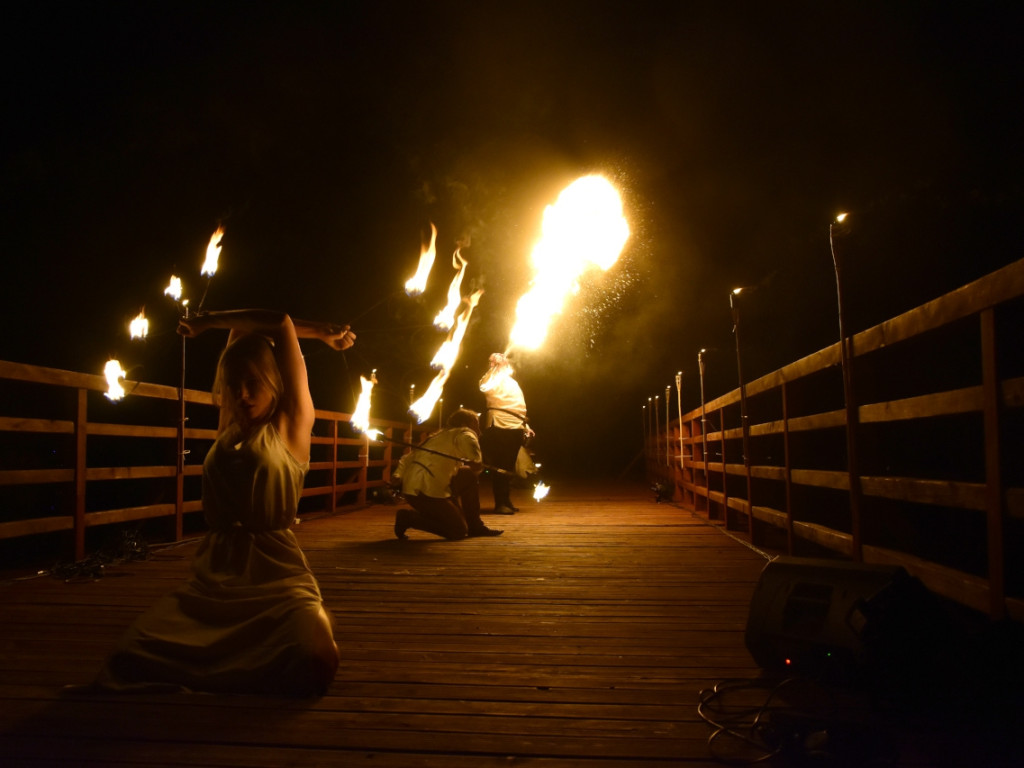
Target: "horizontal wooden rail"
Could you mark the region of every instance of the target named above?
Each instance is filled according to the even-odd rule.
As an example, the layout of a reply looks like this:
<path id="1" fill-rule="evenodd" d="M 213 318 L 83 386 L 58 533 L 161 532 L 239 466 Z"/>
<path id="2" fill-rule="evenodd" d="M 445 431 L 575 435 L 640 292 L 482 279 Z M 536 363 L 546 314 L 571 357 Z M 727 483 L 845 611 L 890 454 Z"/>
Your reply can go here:
<path id="1" fill-rule="evenodd" d="M 1024 304 L 1024 259 L 851 337 L 849 367 L 854 392 L 862 392 L 869 381 L 883 393 L 895 375 L 889 368 L 895 352 L 925 358 L 940 348 L 942 359 L 918 364 L 919 370 L 900 379 L 896 397 L 854 403 L 849 424 L 845 407 L 815 408 L 815 403 L 842 403 L 847 395 L 837 372 L 844 364 L 839 342 L 708 401 L 646 436 L 648 477 L 674 487 L 676 500 L 760 544 L 784 536 L 780 548 L 792 554 L 830 552 L 837 556 L 865 562 L 902 565 L 937 592 L 994 617 L 1024 621 L 1024 568 L 1014 567 L 1024 547 L 1024 473 L 1008 460 L 1024 442 L 1024 360 L 1013 328 Z M 940 362 L 963 381 L 952 386 L 935 385 Z M 861 453 L 856 473 L 847 461 L 849 444 Z M 743 397 L 750 412 L 746 425 L 740 417 Z M 853 484 L 861 510 L 853 515 Z M 749 455 L 744 456 L 744 437 L 749 441 Z"/>
<path id="2" fill-rule="evenodd" d="M 30 396 L 2 398 L 4 412 L 0 417 L 0 436 L 4 439 L 0 486 L 0 512 L 0 539 L 67 532 L 74 533 L 74 557 L 84 557 L 87 528 L 171 518 L 180 536 L 182 516 L 201 513 L 201 461 L 216 436 L 216 410 L 210 393 L 136 381 L 124 382 L 128 400 L 154 403 L 170 401 L 187 407 L 187 423 L 159 423 L 150 411 L 170 412 L 169 408 L 131 410 L 147 423 L 117 423 L 118 405 L 106 400 L 107 383 L 105 377 L 0 360 L 0 386 L 30 386 Z M 342 507 L 366 503 L 369 493 L 390 483 L 391 472 L 399 457 L 390 445 L 368 444 L 365 437 L 352 432 L 347 413 L 316 409 L 309 477 L 301 495 L 300 513 L 333 512 Z M 405 442 L 422 438 L 421 429 L 411 434 L 408 424 L 374 419 L 372 425 L 389 435 L 400 434 Z M 179 463 L 177 456 L 178 439 L 183 440 L 186 461 Z M 146 503 L 145 498 L 166 497 L 171 492 L 175 499 Z M 163 460 L 153 462 L 153 449 Z M 113 485 L 119 490 L 102 490 Z"/>

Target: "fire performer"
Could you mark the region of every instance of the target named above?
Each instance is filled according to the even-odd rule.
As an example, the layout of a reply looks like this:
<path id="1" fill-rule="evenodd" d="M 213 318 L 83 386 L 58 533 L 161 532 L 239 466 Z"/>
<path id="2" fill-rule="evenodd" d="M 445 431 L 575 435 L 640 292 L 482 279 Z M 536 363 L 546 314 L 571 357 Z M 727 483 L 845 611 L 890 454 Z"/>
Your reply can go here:
<path id="1" fill-rule="evenodd" d="M 488 528 L 480 518 L 480 507 L 478 477 L 483 468 L 479 437 L 480 429 L 478 415 L 471 410 L 459 408 L 448 417 L 446 429 L 437 432 L 402 458 L 396 471 L 403 495 L 413 509 L 403 508 L 396 511 L 394 531 L 397 538 L 404 539 L 409 528 L 434 534 L 450 540 L 459 540 L 468 537 L 492 537 L 501 535 L 504 531 Z"/>
<path id="2" fill-rule="evenodd" d="M 142 615 L 123 636 L 96 684 L 100 688 L 129 690 L 148 688 L 310 696 L 322 695 L 333 680 L 339 660 L 330 620 L 323 606 L 319 585 L 291 529 L 309 464 L 314 408 L 298 338 L 319 338 L 337 351 L 350 347 L 356 338 L 347 327 L 293 320 L 288 315 L 263 309 L 204 313 L 180 320 L 179 333 L 189 338 L 215 328 L 231 331 L 218 365 L 213 394 L 221 407 L 218 435 L 203 464 L 203 510 L 209 529 L 197 551 L 189 580 Z"/>
<path id="3" fill-rule="evenodd" d="M 487 463 L 507 471 L 491 473 L 494 502 L 494 513 L 499 514 L 512 514 L 519 510 L 511 502 L 510 476 L 515 473 L 519 453 L 525 442 L 535 434 L 529 424 L 524 396 L 521 388 L 514 378 L 514 371 L 505 354 L 495 352 L 489 357 L 490 368 L 480 381 L 479 388 L 485 394 L 486 406 L 482 443 L 484 459 Z"/>

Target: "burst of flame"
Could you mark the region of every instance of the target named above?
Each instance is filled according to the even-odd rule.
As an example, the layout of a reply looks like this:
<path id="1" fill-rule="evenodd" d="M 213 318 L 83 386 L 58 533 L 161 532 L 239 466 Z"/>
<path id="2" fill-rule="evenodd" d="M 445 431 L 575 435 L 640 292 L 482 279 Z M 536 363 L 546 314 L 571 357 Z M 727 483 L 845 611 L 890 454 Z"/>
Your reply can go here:
<path id="1" fill-rule="evenodd" d="M 418 268 L 414 276 L 407 281 L 405 285 L 405 290 L 408 295 L 413 296 L 419 295 L 425 290 L 427 279 L 436 255 L 436 250 L 435 246 L 436 242 L 437 230 L 435 225 L 431 223 L 432 234 L 429 246 L 422 247 Z"/>
<path id="2" fill-rule="evenodd" d="M 584 272 L 591 268 L 607 270 L 616 262 L 630 233 L 618 191 L 601 176 L 588 176 L 578 179 L 561 192 L 555 204 L 547 207 L 543 216 L 541 240 L 534 246 L 531 258 L 535 273 L 530 289 L 517 303 L 516 321 L 511 333 L 509 347 L 536 349 L 544 342 L 551 323 L 562 310 L 569 297 L 579 292 L 579 282 Z"/>
<path id="3" fill-rule="evenodd" d="M 373 388 L 377 381 L 375 370 L 371 374 L 370 379 L 360 376 L 362 386 L 361 393 L 356 406 L 351 416 L 351 423 L 353 428 L 360 432 L 365 432 L 369 429 L 370 419 L 371 396 Z"/>
<path id="4" fill-rule="evenodd" d="M 144 310 L 141 310 L 139 314 L 130 322 L 129 327 L 130 337 L 134 339 L 139 338 L 144 338 L 148 335 L 149 327 L 149 321 L 144 315 Z"/>
<path id="5" fill-rule="evenodd" d="M 550 487 L 546 485 L 542 482 L 538 482 L 538 483 L 534 490 L 533 497 L 535 500 L 539 501 L 546 497 L 550 491 Z"/>
<path id="6" fill-rule="evenodd" d="M 164 290 L 164 294 L 169 296 L 176 301 L 180 301 L 182 296 L 182 283 L 179 277 L 172 275 L 168 285 Z"/>
<path id="7" fill-rule="evenodd" d="M 219 226 L 211 237 L 206 252 L 205 261 L 201 270 L 201 274 L 211 277 L 216 273 L 218 266 L 218 261 L 221 250 L 220 242 L 224 234 L 223 226 Z"/>
<path id="8" fill-rule="evenodd" d="M 112 401 L 118 401 L 124 397 L 125 391 L 119 380 L 124 378 L 127 374 L 121 367 L 119 361 L 115 359 L 111 359 L 105 364 L 104 373 L 108 383 L 108 391 L 105 393 L 106 397 Z"/>
<path id="9" fill-rule="evenodd" d="M 431 414 L 443 391 L 444 386 L 457 359 L 463 338 L 467 330 L 470 318 L 483 293 L 482 288 L 466 298 L 466 308 L 457 316 L 454 327 L 440 347 L 431 364 L 435 368 L 441 368 L 424 394 L 410 406 L 409 412 L 416 417 L 418 423 L 423 423 Z"/>
<path id="10" fill-rule="evenodd" d="M 441 330 L 449 330 L 453 325 L 456 319 L 456 314 L 462 301 L 461 292 L 461 286 L 466 268 L 467 262 L 460 254 L 460 250 L 456 249 L 453 255 L 453 268 L 458 270 L 449 287 L 447 304 L 434 319 L 434 325 Z"/>

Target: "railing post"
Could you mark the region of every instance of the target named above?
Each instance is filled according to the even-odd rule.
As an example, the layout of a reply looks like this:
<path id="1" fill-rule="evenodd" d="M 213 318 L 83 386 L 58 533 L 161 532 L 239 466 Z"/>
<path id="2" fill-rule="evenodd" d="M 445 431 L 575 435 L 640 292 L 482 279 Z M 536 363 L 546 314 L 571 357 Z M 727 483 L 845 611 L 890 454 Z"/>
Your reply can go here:
<path id="1" fill-rule="evenodd" d="M 994 309 L 988 308 L 980 312 L 981 332 L 984 444 L 986 475 L 986 489 L 985 494 L 987 521 L 988 575 L 991 619 L 1004 619 L 1006 613 L 1005 590 L 1004 507 L 1004 491 L 1002 478 L 999 421 L 1001 408 Z"/>
<path id="2" fill-rule="evenodd" d="M 784 481 L 785 503 L 787 550 L 787 554 L 793 555 L 794 550 L 793 518 L 792 499 L 792 478 L 791 445 L 789 426 L 789 389 L 784 379 L 781 384 L 782 411 L 783 415 L 782 421 L 784 453 Z"/>
<path id="3" fill-rule="evenodd" d="M 77 400 L 75 426 L 75 451 L 74 496 L 75 500 L 73 525 L 74 535 L 74 551 L 76 560 L 84 559 L 85 552 L 85 531 L 86 525 L 85 516 L 86 500 L 87 446 L 87 392 L 86 388 L 78 387 L 77 392 Z"/>
<path id="4" fill-rule="evenodd" d="M 339 438 L 339 421 L 336 415 L 332 419 L 331 465 L 331 497 L 329 511 L 332 515 L 336 512 L 337 506 L 337 485 Z"/>

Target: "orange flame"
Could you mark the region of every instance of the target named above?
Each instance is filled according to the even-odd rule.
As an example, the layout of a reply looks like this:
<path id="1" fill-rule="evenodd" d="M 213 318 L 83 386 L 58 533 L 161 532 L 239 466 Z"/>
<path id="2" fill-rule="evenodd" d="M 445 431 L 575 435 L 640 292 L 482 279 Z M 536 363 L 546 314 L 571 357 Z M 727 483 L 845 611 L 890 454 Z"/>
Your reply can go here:
<path id="1" fill-rule="evenodd" d="M 182 283 L 179 277 L 172 275 L 168 285 L 164 290 L 164 294 L 169 296 L 176 301 L 181 301 L 182 293 Z"/>
<path id="2" fill-rule="evenodd" d="M 149 327 L 149 321 L 144 315 L 144 310 L 141 310 L 139 314 L 129 323 L 129 327 L 130 337 L 134 339 L 139 338 L 144 338 L 148 335 Z"/>
<path id="3" fill-rule="evenodd" d="M 405 290 L 408 295 L 413 296 L 421 294 L 425 290 L 428 277 L 436 255 L 436 251 L 435 246 L 436 242 L 437 230 L 435 225 L 431 223 L 432 234 L 429 247 L 422 247 L 418 268 L 415 275 L 405 283 Z"/>
<path id="4" fill-rule="evenodd" d="M 461 292 L 461 286 L 465 272 L 467 263 L 460 253 L 460 249 L 456 249 L 453 255 L 453 267 L 457 272 L 450 285 L 448 293 L 448 302 L 445 308 L 440 311 L 434 320 L 434 326 L 442 330 L 449 330 L 454 324 L 457 312 L 462 301 Z"/>
<path id="5" fill-rule="evenodd" d="M 462 341 L 467 330 L 470 318 L 484 291 L 479 290 L 466 298 L 466 308 L 457 316 L 454 327 L 440 347 L 431 364 L 435 368 L 441 369 L 428 387 L 426 392 L 410 406 L 409 412 L 416 417 L 418 423 L 423 423 L 431 414 L 443 391 L 444 386 L 458 357 Z"/>
<path id="6" fill-rule="evenodd" d="M 516 307 L 516 321 L 510 335 L 509 350 L 513 347 L 536 349 L 544 342 L 549 328 L 555 317 L 561 313 L 568 298 L 578 292 L 581 278 L 586 271 L 593 268 L 607 270 L 616 262 L 630 233 L 618 191 L 603 177 L 594 175 L 579 178 L 561 192 L 555 204 L 546 207 L 543 218 L 541 239 L 534 247 L 531 257 L 535 275 L 528 292 L 521 297 Z"/>
<path id="7" fill-rule="evenodd" d="M 218 266 L 218 262 L 221 249 L 220 242 L 224 234 L 223 226 L 219 226 L 211 237 L 206 252 L 205 261 L 201 270 L 201 274 L 211 277 L 216 273 Z"/>
<path id="8" fill-rule="evenodd" d="M 104 395 L 112 401 L 117 401 L 122 399 L 125 395 L 125 391 L 119 380 L 124 378 L 127 374 L 121 367 L 119 361 L 115 359 L 111 359 L 105 364 L 104 372 L 108 385 L 108 390 Z"/>
<path id="9" fill-rule="evenodd" d="M 362 386 L 361 393 L 356 406 L 351 416 L 351 424 L 354 429 L 360 432 L 365 432 L 369 429 L 370 421 L 371 396 L 373 388 L 377 383 L 375 369 L 371 374 L 370 379 L 360 376 Z"/>
<path id="10" fill-rule="evenodd" d="M 551 488 L 542 482 L 538 482 L 538 483 L 534 490 L 533 497 L 536 501 L 540 501 L 547 496 Z"/>

